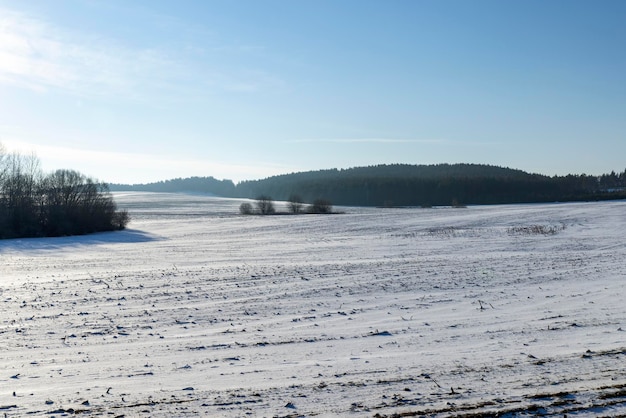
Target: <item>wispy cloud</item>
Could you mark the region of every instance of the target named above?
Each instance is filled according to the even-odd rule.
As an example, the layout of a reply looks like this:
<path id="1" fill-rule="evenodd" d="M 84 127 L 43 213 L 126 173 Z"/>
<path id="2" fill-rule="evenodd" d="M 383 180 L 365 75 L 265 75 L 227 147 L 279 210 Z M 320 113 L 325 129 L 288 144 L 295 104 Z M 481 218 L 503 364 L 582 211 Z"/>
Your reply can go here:
<path id="1" fill-rule="evenodd" d="M 448 141 L 440 139 L 411 139 L 389 138 L 310 138 L 306 139 L 301 139 L 287 140 L 286 143 L 369 143 L 392 144 L 396 143 L 401 144 L 411 143 L 434 144 L 438 144 L 448 142 Z"/>
<path id="2" fill-rule="evenodd" d="M 0 83 L 38 91 L 57 89 L 79 96 L 101 96 L 136 99 L 158 94 L 161 98 L 174 97 L 200 97 L 208 90 L 214 91 L 249 92 L 258 90 L 260 86 L 273 80 L 269 76 L 247 71 L 226 71 L 216 65 L 209 69 L 203 61 L 202 46 L 155 45 L 147 48 L 140 48 L 95 34 L 81 33 L 61 28 L 43 20 L 33 18 L 22 13 L 0 8 Z"/>
<path id="3" fill-rule="evenodd" d="M 174 66 L 157 50 L 133 50 L 100 40 L 86 39 L 84 35 L 65 31 L 39 20 L 34 19 L 17 12 L 2 10 L 0 21 L 0 81 L 6 83 L 41 91 L 53 88 L 65 90 L 75 94 L 106 95 L 132 92 L 135 84 L 158 67 L 161 74 Z M 153 75 L 148 79 L 155 79 Z"/>

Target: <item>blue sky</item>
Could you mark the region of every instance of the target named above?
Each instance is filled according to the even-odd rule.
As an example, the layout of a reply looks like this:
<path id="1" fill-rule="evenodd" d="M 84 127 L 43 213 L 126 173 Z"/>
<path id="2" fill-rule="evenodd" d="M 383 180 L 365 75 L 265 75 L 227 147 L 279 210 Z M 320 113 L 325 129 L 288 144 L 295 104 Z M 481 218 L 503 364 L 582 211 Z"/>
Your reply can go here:
<path id="1" fill-rule="evenodd" d="M 390 163 L 487 163 L 550 175 L 573 173 L 599 174 L 626 169 L 626 1 L 528 0 L 379 0 L 247 0 L 148 1 L 108 0 L 0 0 L 0 141 L 8 151 L 37 154 L 45 171 L 68 167 L 107 182 L 141 183 L 178 177 L 209 176 L 237 181 L 299 171 Z"/>

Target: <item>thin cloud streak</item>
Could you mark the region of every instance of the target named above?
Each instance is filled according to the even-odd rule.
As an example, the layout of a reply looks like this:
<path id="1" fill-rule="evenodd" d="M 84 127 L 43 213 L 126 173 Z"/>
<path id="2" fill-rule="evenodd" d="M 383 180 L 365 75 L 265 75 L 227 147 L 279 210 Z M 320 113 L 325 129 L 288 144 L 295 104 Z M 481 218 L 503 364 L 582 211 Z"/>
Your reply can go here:
<path id="1" fill-rule="evenodd" d="M 310 138 L 308 139 L 300 139 L 283 141 L 286 143 L 297 144 L 320 144 L 324 143 L 335 144 L 408 144 L 441 145 L 443 146 L 448 145 L 471 146 L 480 147 L 489 146 L 487 147 L 506 145 L 503 141 L 460 140 L 440 139 L 412 139 L 390 138 Z"/>
<path id="2" fill-rule="evenodd" d="M 312 138 L 308 139 L 300 139 L 284 141 L 287 143 L 386 143 L 420 143 L 437 144 L 449 142 L 449 141 L 438 139 L 406 139 L 384 138 L 319 138 L 317 139 Z"/>

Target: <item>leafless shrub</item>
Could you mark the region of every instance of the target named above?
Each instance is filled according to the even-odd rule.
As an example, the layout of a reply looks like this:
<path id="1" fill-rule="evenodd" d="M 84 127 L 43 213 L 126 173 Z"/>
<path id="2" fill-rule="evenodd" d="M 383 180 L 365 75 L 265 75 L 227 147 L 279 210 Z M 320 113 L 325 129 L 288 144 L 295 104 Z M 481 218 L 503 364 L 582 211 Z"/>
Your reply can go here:
<path id="1" fill-rule="evenodd" d="M 258 211 L 262 215 L 269 215 L 275 213 L 275 209 L 273 199 L 268 196 L 262 195 L 256 198 L 256 204 Z"/>
<path id="2" fill-rule="evenodd" d="M 245 202 L 240 205 L 239 210 L 242 215 L 249 215 L 253 214 L 253 207 L 250 203 L 246 202 Z"/>
<path id="3" fill-rule="evenodd" d="M 332 206 L 331 202 L 325 199 L 316 199 L 313 203 L 309 208 L 309 212 L 311 213 L 318 214 L 327 214 L 332 213 Z"/>
<path id="4" fill-rule="evenodd" d="M 34 155 L 25 156 L 15 153 L 6 155 L 0 143 L 0 238 L 7 238 L 76 235 L 124 229 L 131 219 L 127 211 L 118 211 L 107 184 L 96 181 L 74 170 L 61 169 L 45 175 L 41 170 L 39 160 Z"/>
<path id="5" fill-rule="evenodd" d="M 130 216 L 127 210 L 122 210 L 115 212 L 113 215 L 112 226 L 113 224 L 114 229 L 121 230 L 125 229 L 127 225 L 130 221 Z"/>
<path id="6" fill-rule="evenodd" d="M 564 224 L 554 225 L 548 225 L 535 224 L 531 225 L 521 226 L 516 226 L 508 228 L 507 232 L 512 235 L 555 235 L 564 230 L 565 226 Z"/>
<path id="7" fill-rule="evenodd" d="M 289 198 L 288 202 L 289 211 L 294 214 L 298 214 L 303 212 L 303 206 L 304 206 L 302 198 L 298 195 L 293 194 Z"/>

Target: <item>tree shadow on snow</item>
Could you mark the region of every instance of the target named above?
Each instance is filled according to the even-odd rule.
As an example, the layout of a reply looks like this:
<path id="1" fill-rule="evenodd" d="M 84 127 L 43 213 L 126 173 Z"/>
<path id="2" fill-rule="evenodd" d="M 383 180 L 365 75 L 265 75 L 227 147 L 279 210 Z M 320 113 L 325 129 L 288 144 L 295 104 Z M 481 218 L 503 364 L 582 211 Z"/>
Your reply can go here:
<path id="1" fill-rule="evenodd" d="M 76 246 L 85 246 L 105 244 L 138 243 L 157 241 L 162 238 L 139 230 L 127 229 L 119 231 L 102 232 L 84 235 L 57 237 L 33 238 L 24 238 L 0 240 L 0 252 L 11 251 L 48 250 L 61 249 Z"/>

